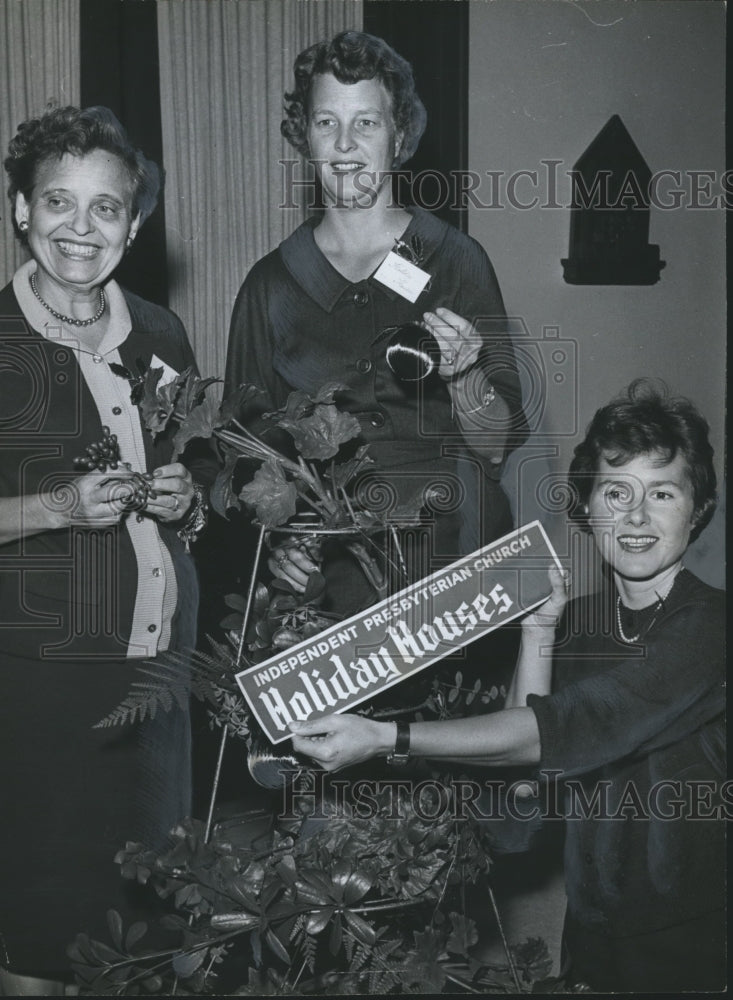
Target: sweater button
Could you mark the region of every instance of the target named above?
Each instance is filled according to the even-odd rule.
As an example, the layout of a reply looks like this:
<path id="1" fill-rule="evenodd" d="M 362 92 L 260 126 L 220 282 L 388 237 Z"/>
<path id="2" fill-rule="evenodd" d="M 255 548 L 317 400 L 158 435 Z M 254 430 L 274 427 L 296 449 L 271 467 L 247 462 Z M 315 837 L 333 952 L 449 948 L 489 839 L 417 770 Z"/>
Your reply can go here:
<path id="1" fill-rule="evenodd" d="M 364 307 L 368 303 L 369 299 L 368 293 L 364 290 L 360 290 L 355 292 L 353 296 L 353 300 L 354 304 L 358 307 Z"/>
<path id="2" fill-rule="evenodd" d="M 356 365 L 357 372 L 361 374 L 366 374 L 371 371 L 372 367 L 372 362 L 367 358 L 362 358 L 357 360 Z"/>
<path id="3" fill-rule="evenodd" d="M 115 415 L 119 415 L 123 412 L 122 411 L 121 407 L 115 405 L 112 409 L 112 413 Z"/>
<path id="4" fill-rule="evenodd" d="M 147 629 L 150 633 L 154 633 L 157 629 L 157 626 L 154 624 L 149 624 L 147 628 Z"/>
<path id="5" fill-rule="evenodd" d="M 383 414 L 378 412 L 374 412 L 370 418 L 370 422 L 374 427 L 378 428 L 384 426 L 385 422 L 385 418 Z"/>

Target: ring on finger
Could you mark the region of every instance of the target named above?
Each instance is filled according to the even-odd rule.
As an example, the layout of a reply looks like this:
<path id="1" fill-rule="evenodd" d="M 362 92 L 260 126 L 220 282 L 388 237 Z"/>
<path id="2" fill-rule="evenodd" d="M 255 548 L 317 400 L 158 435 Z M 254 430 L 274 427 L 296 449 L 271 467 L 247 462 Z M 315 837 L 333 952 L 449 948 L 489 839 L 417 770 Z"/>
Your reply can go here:
<path id="1" fill-rule="evenodd" d="M 285 553 L 281 552 L 276 558 L 276 563 L 279 567 L 283 567 L 288 561 L 288 557 Z"/>
<path id="2" fill-rule="evenodd" d="M 173 496 L 174 503 L 173 507 L 173 511 L 176 512 L 178 511 L 180 507 L 180 503 L 179 499 L 177 495 Z"/>
<path id="3" fill-rule="evenodd" d="M 455 363 L 455 352 L 451 349 L 445 352 L 444 363 L 451 366 Z"/>

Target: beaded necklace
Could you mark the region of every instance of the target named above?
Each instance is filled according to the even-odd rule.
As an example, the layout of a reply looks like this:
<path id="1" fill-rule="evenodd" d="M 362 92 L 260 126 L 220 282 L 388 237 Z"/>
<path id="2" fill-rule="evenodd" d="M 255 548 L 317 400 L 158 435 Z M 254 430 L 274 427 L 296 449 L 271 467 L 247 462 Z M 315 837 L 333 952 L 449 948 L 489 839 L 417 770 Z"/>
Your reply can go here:
<path id="1" fill-rule="evenodd" d="M 94 316 L 83 320 L 67 316 L 56 311 L 43 299 L 38 290 L 36 282 L 36 273 L 35 271 L 30 274 L 29 280 L 31 288 L 35 296 L 45 309 L 55 318 L 67 325 L 75 327 L 85 327 L 90 326 L 97 322 L 101 318 L 105 311 L 106 307 L 106 296 L 103 288 L 99 288 L 100 301 L 100 305 L 98 310 Z"/>
<path id="2" fill-rule="evenodd" d="M 640 628 L 637 634 L 633 636 L 628 636 L 624 631 L 622 623 L 622 606 L 625 611 L 633 613 L 633 609 L 628 609 L 622 603 L 620 594 L 617 595 L 616 602 L 616 621 L 619 638 L 626 644 L 635 644 L 648 634 L 656 622 L 662 609 L 663 611 L 665 601 L 671 591 L 676 579 L 676 573 L 665 593 L 661 594 L 657 593 L 657 601 L 653 607 L 651 617 L 646 627 Z M 643 617 L 644 612 L 649 612 L 648 608 L 640 609 L 639 614 Z"/>

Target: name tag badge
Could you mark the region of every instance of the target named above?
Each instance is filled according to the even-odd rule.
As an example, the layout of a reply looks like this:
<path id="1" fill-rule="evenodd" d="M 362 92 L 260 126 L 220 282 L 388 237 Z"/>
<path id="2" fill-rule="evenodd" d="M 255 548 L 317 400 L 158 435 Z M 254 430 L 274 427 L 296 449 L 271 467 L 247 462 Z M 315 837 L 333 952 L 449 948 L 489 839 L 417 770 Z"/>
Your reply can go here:
<path id="1" fill-rule="evenodd" d="M 430 279 L 431 275 L 395 252 L 390 251 L 375 273 L 374 278 L 412 303 L 414 303 L 427 284 Z"/>
<path id="2" fill-rule="evenodd" d="M 158 390 L 178 377 L 178 372 L 154 354 L 151 359 L 149 367 L 152 369 L 159 368 L 163 368 L 163 373 L 157 385 Z"/>

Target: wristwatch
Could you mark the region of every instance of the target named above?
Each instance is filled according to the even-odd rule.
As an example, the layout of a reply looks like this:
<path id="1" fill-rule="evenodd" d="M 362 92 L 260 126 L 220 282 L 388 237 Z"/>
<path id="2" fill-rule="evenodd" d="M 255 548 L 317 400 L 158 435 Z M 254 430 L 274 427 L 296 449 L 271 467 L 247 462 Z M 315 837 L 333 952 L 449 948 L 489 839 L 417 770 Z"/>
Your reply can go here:
<path id="1" fill-rule="evenodd" d="M 397 729 L 394 750 L 387 755 L 387 763 L 396 766 L 403 766 L 407 764 L 409 760 L 410 740 L 410 728 L 409 724 L 403 721 L 396 721 Z"/>

